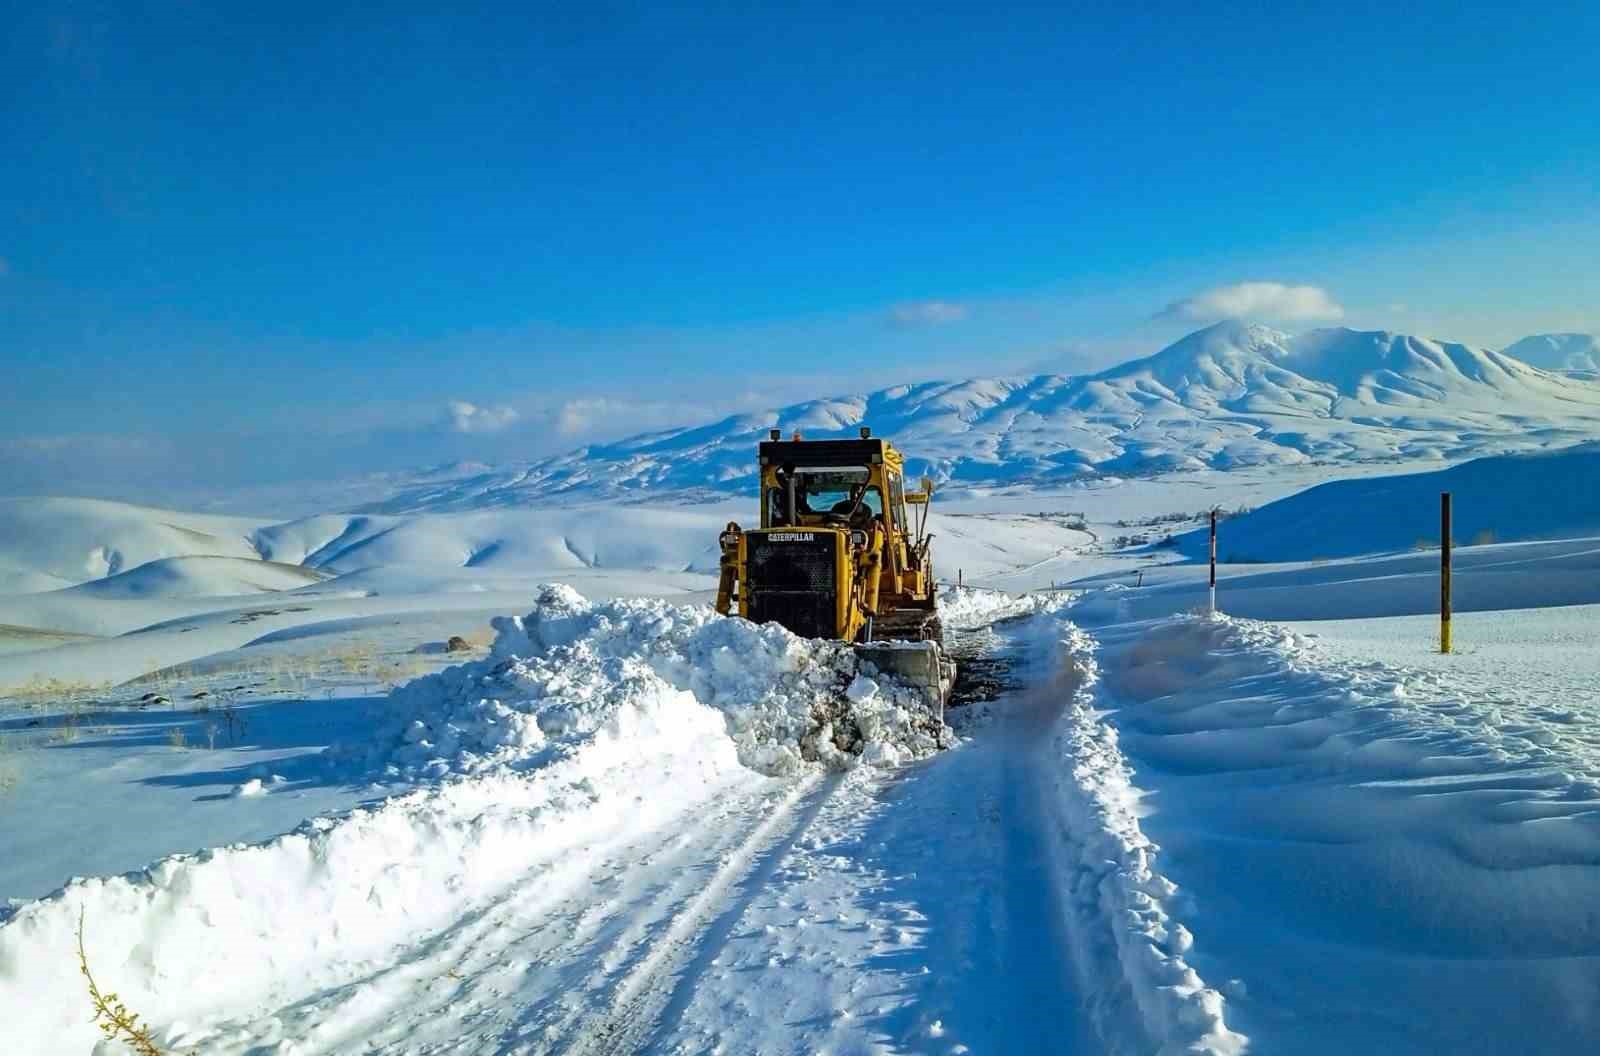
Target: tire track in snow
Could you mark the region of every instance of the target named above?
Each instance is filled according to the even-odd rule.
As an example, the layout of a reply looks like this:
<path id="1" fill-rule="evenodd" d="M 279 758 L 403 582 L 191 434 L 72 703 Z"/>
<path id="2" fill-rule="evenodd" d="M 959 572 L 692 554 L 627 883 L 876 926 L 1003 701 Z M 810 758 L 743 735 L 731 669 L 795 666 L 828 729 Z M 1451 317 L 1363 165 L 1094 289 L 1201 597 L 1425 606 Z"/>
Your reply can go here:
<path id="1" fill-rule="evenodd" d="M 490 902 L 467 911 L 443 932 L 421 937 L 395 960 L 266 1014 L 214 1028 L 205 1040 L 207 1053 L 235 1054 L 271 1051 L 275 1045 L 298 1054 L 454 1052 L 564 1052 L 572 1048 L 572 1026 L 652 947 L 652 930 L 702 891 L 701 875 L 725 871 L 762 828 L 792 814 L 794 804 L 823 778 L 811 775 L 796 782 L 761 779 L 722 790 L 660 827 L 603 832 L 570 859 L 542 863 Z"/>
<path id="2" fill-rule="evenodd" d="M 540 870 L 487 906 L 464 916 L 446 932 L 416 943 L 401 960 L 213 1039 L 209 1051 L 243 1053 L 287 1044 L 294 1053 L 444 1053 L 613 1054 L 637 1051 L 655 1037 L 663 1014 L 686 1003 L 697 973 L 708 963 L 742 911 L 831 796 L 841 775 L 814 775 L 735 790 L 695 809 L 681 828 L 630 834 L 592 846 L 589 863 Z"/>
<path id="3" fill-rule="evenodd" d="M 579 1026 L 574 1046 L 560 1050 L 579 1056 L 613 1056 L 644 1051 L 666 1034 L 687 1005 L 699 978 L 724 944 L 753 896 L 764 888 L 801 835 L 809 828 L 844 779 L 842 774 L 833 773 L 800 786 L 782 809 L 766 816 L 731 855 L 665 934 L 617 985 L 609 1005 Z"/>

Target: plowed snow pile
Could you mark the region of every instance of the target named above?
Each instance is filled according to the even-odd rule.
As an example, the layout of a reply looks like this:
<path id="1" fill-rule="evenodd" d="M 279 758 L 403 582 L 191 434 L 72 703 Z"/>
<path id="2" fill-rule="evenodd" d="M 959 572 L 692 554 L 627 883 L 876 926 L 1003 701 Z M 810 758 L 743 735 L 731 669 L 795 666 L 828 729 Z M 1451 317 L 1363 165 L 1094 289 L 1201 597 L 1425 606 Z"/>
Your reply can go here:
<path id="1" fill-rule="evenodd" d="M 89 1052 L 96 1038 L 73 953 L 81 914 L 90 962 L 151 1023 L 161 1045 L 200 1052 L 228 1049 L 228 1023 L 354 980 L 515 886 L 532 886 L 555 897 L 593 861 L 644 832 L 671 829 L 718 796 L 808 767 L 887 763 L 933 752 L 941 732 L 911 691 L 859 664 L 848 646 L 799 640 L 785 631 L 652 600 L 591 604 L 568 587 L 548 587 L 528 616 L 500 620 L 492 656 L 401 687 L 386 703 L 392 717 L 372 742 L 329 750 L 329 775 L 353 781 L 378 773 L 419 786 L 338 818 L 315 818 L 285 837 L 166 858 L 140 873 L 75 881 L 52 897 L 16 906 L 0 926 L 0 1015 L 10 1052 Z"/>
<path id="2" fill-rule="evenodd" d="M 990 625 L 997 622 L 1042 613 L 1055 612 L 1065 607 L 1071 596 L 1067 593 L 1025 593 L 1015 594 L 998 590 L 960 586 L 952 586 L 941 591 L 939 598 L 939 614 L 945 628 L 964 629 Z"/>
<path id="3" fill-rule="evenodd" d="M 418 680 L 394 692 L 389 703 L 395 718 L 374 744 L 341 750 L 339 756 L 364 755 L 368 765 L 396 778 L 414 779 L 542 767 L 595 741 L 624 741 L 643 732 L 665 733 L 675 726 L 699 726 L 719 714 L 743 764 L 769 775 L 789 774 L 814 761 L 839 769 L 865 762 L 892 764 L 936 751 L 942 731 L 917 693 L 858 660 L 854 651 L 841 643 L 800 639 L 779 627 L 720 617 L 710 610 L 638 598 L 593 605 L 568 586 L 545 587 L 529 615 L 494 620 L 499 635 L 489 658 Z"/>

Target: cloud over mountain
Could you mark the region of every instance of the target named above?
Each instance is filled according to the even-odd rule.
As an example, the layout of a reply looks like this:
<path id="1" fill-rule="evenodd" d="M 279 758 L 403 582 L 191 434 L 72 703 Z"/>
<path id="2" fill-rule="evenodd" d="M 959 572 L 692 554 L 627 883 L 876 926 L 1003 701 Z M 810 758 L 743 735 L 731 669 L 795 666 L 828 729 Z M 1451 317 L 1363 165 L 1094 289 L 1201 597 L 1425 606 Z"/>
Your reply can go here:
<path id="1" fill-rule="evenodd" d="M 508 406 L 481 406 L 462 400 L 451 400 L 448 405 L 449 427 L 456 432 L 469 434 L 500 431 L 515 423 L 520 416 L 516 410 Z"/>
<path id="2" fill-rule="evenodd" d="M 1195 323 L 1210 323 L 1225 319 L 1253 318 L 1285 323 L 1335 320 L 1343 317 L 1344 310 L 1325 289 L 1309 285 L 1292 285 L 1276 282 L 1245 282 L 1232 285 L 1216 287 L 1168 305 L 1155 318 Z"/>

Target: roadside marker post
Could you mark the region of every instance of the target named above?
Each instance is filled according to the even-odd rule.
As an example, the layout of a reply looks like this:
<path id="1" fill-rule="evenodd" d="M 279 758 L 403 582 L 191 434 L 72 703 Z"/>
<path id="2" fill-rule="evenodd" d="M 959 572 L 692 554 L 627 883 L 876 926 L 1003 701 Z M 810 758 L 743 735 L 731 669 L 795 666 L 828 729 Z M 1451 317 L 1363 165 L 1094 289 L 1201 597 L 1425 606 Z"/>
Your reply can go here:
<path id="1" fill-rule="evenodd" d="M 1217 530 L 1217 508 L 1213 507 L 1210 513 L 1210 539 L 1209 558 L 1210 562 L 1209 581 L 1209 613 L 1214 616 L 1217 612 L 1216 599 Z"/>
<path id="2" fill-rule="evenodd" d="M 1440 610 L 1441 614 L 1440 647 L 1441 654 L 1450 654 L 1452 650 L 1451 625 L 1452 593 L 1452 538 L 1451 534 L 1452 516 L 1452 498 L 1450 492 L 1441 492 L 1441 591 Z"/>

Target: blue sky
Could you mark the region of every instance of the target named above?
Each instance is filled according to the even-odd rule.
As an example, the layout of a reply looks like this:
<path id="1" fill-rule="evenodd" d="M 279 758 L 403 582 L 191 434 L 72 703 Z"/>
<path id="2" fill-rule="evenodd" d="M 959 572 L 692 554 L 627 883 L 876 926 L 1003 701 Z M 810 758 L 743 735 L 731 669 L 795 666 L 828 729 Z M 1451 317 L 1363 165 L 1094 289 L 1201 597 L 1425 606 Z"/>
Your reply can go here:
<path id="1" fill-rule="evenodd" d="M 938 376 L 1093 367 L 1153 350 L 1205 320 L 1206 292 L 1251 281 L 1316 287 L 1346 322 L 1500 346 L 1531 331 L 1600 329 L 1600 72 L 1600 5 L 1332 5 L 1292 12 L 1279 6 L 954 5 L 612 6 L 186 5 L 63 3 L 25 9 L 0 46 L 0 361 L 0 491 L 104 492 L 241 483 L 397 468 L 461 457 L 512 458 L 770 402 Z M 1294 327 L 1318 324 L 1301 300 L 1264 299 L 1249 313 Z"/>

